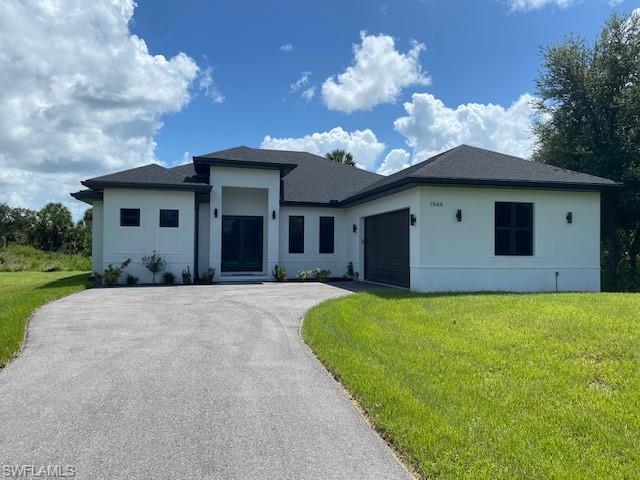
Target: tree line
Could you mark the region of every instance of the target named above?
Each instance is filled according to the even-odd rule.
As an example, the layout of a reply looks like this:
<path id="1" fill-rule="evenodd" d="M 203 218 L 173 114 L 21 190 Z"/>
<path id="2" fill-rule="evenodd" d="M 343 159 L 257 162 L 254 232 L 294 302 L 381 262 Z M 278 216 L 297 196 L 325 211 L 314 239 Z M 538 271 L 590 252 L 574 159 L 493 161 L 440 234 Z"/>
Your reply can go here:
<path id="1" fill-rule="evenodd" d="M 12 243 L 31 245 L 45 251 L 53 251 L 67 253 L 82 253 L 90 255 L 91 251 L 91 224 L 92 212 L 91 208 L 86 210 L 81 220 L 74 222 L 70 211 L 63 203 L 48 203 L 41 209 L 36 211 L 26 208 L 12 207 L 5 203 L 0 203 L 0 248 Z"/>

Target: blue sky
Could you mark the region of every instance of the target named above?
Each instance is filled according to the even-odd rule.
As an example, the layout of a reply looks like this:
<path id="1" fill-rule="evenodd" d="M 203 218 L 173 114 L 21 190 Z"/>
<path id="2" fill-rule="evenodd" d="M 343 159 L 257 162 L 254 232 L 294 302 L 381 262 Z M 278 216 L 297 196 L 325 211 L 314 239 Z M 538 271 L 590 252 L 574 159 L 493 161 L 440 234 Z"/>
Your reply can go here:
<path id="1" fill-rule="evenodd" d="M 470 102 L 509 105 L 525 92 L 535 93 L 534 83 L 540 64 L 539 47 L 559 41 L 570 31 L 593 39 L 614 8 L 606 1 L 588 0 L 563 8 L 552 5 L 532 11 L 512 11 L 507 4 L 492 0 L 442 1 L 435 0 L 283 2 L 236 1 L 232 2 L 141 0 L 135 14 L 131 30 L 145 39 L 151 51 L 170 56 L 183 51 L 199 62 L 212 66 L 214 79 L 225 99 L 222 104 L 215 104 L 207 97 L 200 95 L 178 114 L 168 115 L 157 137 L 159 159 L 174 163 L 185 152 L 202 153 L 241 144 L 258 147 L 266 134 L 278 137 L 298 137 L 340 126 L 348 131 L 369 128 L 389 147 L 405 148 L 404 137 L 393 129 L 393 120 L 403 114 L 402 102 L 408 100 L 414 91 L 428 91 L 451 107 Z M 312 71 L 311 82 L 317 84 L 345 69 L 353 61 L 352 44 L 360 42 L 359 31 L 393 36 L 399 51 L 408 51 L 412 38 L 427 45 L 420 57 L 421 65 L 433 81 L 429 87 L 406 88 L 395 103 L 379 105 L 370 110 L 346 113 L 327 110 L 318 96 L 308 101 L 290 93 L 290 86 L 305 71 Z M 628 11 L 639 4 L 627 1 L 614 7 L 620 11 Z M 286 54 L 278 49 L 282 44 L 291 44 L 294 48 Z"/>
<path id="2" fill-rule="evenodd" d="M 386 0 L 324 1 L 96 0 L 5 0 L 0 18 L 0 182 L 0 202 L 38 209 L 48 201 L 64 201 L 78 218 L 85 206 L 71 199 L 67 193 L 81 189 L 83 179 L 154 162 L 170 166 L 190 160 L 190 156 L 239 145 L 312 151 L 322 155 L 334 147 L 353 152 L 359 166 L 386 175 L 463 142 L 523 157 L 530 157 L 536 140 L 531 131 L 534 113 L 531 107 L 540 61 L 539 49 L 573 33 L 592 40 L 613 11 L 640 13 L 640 0 Z"/>

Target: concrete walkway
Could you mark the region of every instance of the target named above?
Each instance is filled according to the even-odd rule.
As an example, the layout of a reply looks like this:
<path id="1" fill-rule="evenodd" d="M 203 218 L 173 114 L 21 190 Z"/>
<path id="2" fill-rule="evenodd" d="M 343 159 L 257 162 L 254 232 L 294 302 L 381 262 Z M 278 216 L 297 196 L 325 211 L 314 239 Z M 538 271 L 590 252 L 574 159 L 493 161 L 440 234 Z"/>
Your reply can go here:
<path id="1" fill-rule="evenodd" d="M 164 479 L 168 478 L 350 480 L 373 479 L 405 479 L 409 477 L 380 437 L 366 424 L 339 384 L 334 381 L 303 344 L 298 333 L 302 313 L 323 299 L 344 295 L 353 284 L 270 284 L 258 285 L 226 285 L 179 287 L 95 289 L 76 294 L 43 307 L 31 321 L 25 351 L 0 373 L 0 475 L 4 465 L 72 465 L 78 478 Z"/>

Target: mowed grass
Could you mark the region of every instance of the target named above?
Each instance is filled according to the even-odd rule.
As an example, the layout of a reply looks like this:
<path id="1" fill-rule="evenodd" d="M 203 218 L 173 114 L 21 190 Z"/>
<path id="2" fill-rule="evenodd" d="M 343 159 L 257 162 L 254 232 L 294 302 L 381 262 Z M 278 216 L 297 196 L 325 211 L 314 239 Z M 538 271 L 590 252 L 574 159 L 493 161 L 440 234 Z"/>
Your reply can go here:
<path id="1" fill-rule="evenodd" d="M 397 293 L 361 293 L 322 303 L 307 313 L 303 326 L 303 338 L 360 403 L 381 434 L 391 442 L 402 457 L 426 478 L 513 478 L 524 479 L 573 478 L 640 478 L 640 294 L 492 294 L 425 296 Z"/>
<path id="2" fill-rule="evenodd" d="M 53 300 L 84 289 L 87 285 L 88 273 L 80 272 L 53 272 L 49 273 L 39 272 L 0 272 L 0 367 L 5 365 L 15 354 L 22 344 L 27 320 L 33 311 L 42 305 Z"/>

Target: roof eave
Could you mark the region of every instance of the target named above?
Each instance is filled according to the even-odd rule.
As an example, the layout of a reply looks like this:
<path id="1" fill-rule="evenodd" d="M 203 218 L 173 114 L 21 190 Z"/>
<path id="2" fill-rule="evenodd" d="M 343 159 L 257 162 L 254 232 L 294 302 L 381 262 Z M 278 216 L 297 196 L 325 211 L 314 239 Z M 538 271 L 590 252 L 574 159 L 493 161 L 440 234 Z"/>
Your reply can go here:
<path id="1" fill-rule="evenodd" d="M 87 190 L 83 190 L 76 192 L 70 193 L 71 196 L 76 199 L 93 206 L 93 201 L 99 201 L 103 200 L 103 191 Z"/>
<path id="2" fill-rule="evenodd" d="M 146 182 L 96 182 L 88 180 L 89 181 L 82 181 L 81 184 L 92 189 L 118 188 L 122 189 L 131 188 L 151 190 L 171 190 L 182 191 L 209 192 L 212 186 L 204 184 L 188 184 L 190 183 L 180 184 L 148 183 Z"/>
<path id="3" fill-rule="evenodd" d="M 426 185 L 441 186 L 466 187 L 497 188 L 522 188 L 546 190 L 585 191 L 615 191 L 627 188 L 624 184 L 616 182 L 608 184 L 600 183 L 544 182 L 516 180 L 466 179 L 444 178 L 406 177 L 380 187 L 365 191 L 347 198 L 340 202 L 341 206 L 350 206 L 401 191 L 416 186 Z"/>
<path id="4" fill-rule="evenodd" d="M 197 156 L 193 158 L 194 165 L 219 166 L 242 168 L 251 168 L 271 170 L 279 170 L 282 177 L 297 167 L 297 164 L 274 162 L 267 162 L 244 160 L 234 160 L 212 157 L 199 157 Z"/>

